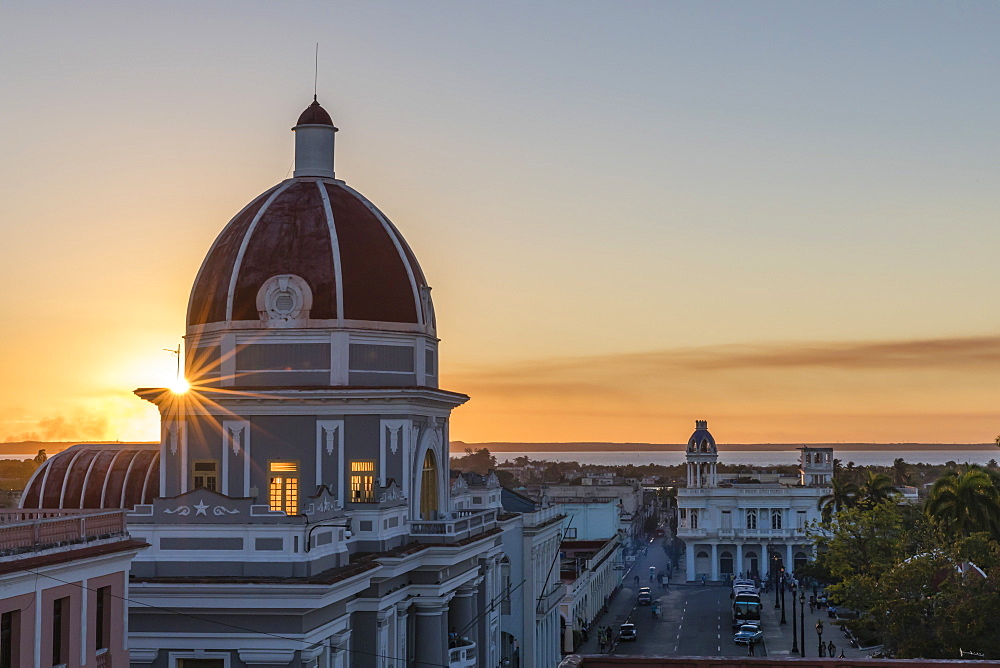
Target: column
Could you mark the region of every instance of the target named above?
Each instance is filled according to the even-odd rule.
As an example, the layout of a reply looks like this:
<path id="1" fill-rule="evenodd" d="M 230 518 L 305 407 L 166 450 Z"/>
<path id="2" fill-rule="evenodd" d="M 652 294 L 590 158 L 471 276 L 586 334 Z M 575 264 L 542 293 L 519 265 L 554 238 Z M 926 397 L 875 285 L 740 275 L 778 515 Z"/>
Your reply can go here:
<path id="1" fill-rule="evenodd" d="M 472 587 L 463 586 L 457 590 L 449 605 L 449 633 L 454 629 L 460 637 L 464 636 L 474 641 L 476 633 L 476 613 L 473 603 L 475 591 Z"/>
<path id="2" fill-rule="evenodd" d="M 695 566 L 694 545 L 690 542 L 686 544 L 686 559 L 687 581 L 691 582 L 695 580 Z"/>
<path id="3" fill-rule="evenodd" d="M 448 599 L 444 597 L 417 597 L 413 602 L 415 613 L 414 655 L 416 666 L 427 665 L 439 666 L 448 664 L 447 639 L 447 607 Z"/>
<path id="4" fill-rule="evenodd" d="M 408 625 L 408 603 L 396 603 L 396 652 L 395 656 L 399 657 L 399 667 L 405 666 L 406 657 L 408 656 L 409 649 L 407 645 Z"/>
<path id="5" fill-rule="evenodd" d="M 377 657 L 375 657 L 375 665 L 379 668 L 389 668 L 393 663 L 390 657 L 397 656 L 390 640 L 393 610 L 391 608 L 386 610 L 380 610 L 376 615 L 376 629 Z"/>
<path id="6" fill-rule="evenodd" d="M 713 542 L 711 546 L 711 558 L 712 562 L 711 571 L 711 581 L 719 581 L 719 571 L 718 548 L 718 543 Z"/>
<path id="7" fill-rule="evenodd" d="M 744 573 L 743 562 L 742 543 L 736 543 L 736 557 L 735 568 L 737 576 Z"/>
<path id="8" fill-rule="evenodd" d="M 793 546 L 790 542 L 786 546 L 786 552 L 785 569 L 787 573 L 791 573 L 794 569 L 793 554 Z"/>

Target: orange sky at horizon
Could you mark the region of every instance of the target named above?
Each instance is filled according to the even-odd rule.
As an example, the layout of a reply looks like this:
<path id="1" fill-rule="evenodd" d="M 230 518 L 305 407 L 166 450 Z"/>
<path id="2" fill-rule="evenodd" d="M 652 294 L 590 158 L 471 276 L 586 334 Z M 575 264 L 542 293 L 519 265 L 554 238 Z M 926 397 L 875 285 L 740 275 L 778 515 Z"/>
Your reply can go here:
<path id="1" fill-rule="evenodd" d="M 465 6 L 461 12 L 424 11 L 405 3 L 316 3 L 311 22 L 270 3 L 180 3 L 169 8 L 150 2 L 3 6 L 0 10 L 0 70 L 5 76 L 5 104 L 0 106 L 0 279 L 8 322 L 0 331 L 0 440 L 156 440 L 157 410 L 131 390 L 170 383 L 189 293 L 202 259 L 224 224 L 252 198 L 287 176 L 292 156 L 291 125 L 313 94 L 313 46 L 320 41 L 319 97 L 337 123 L 337 173 L 389 216 L 414 250 L 432 287 L 439 325 L 442 387 L 472 396 L 453 416 L 451 437 L 465 442 L 683 442 L 697 419 L 708 419 L 719 442 L 991 442 L 1000 430 L 1000 267 L 993 249 L 1000 247 L 1000 138 L 994 128 L 1000 93 L 984 85 L 1000 65 L 999 7 L 971 2 L 962 11 L 888 3 L 876 8 L 775 3 L 637 3 L 627 12 L 611 3 Z"/>

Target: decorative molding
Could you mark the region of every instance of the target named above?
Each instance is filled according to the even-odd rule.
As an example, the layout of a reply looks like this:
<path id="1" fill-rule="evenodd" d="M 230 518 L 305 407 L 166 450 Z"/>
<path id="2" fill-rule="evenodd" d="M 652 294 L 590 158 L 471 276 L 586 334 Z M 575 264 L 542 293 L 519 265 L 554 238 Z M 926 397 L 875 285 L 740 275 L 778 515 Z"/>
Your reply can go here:
<path id="1" fill-rule="evenodd" d="M 316 420 L 316 486 L 326 485 L 342 504 L 344 500 L 344 436 L 345 424 L 343 419 L 337 420 Z M 327 458 L 336 457 L 336 481 L 332 476 L 328 465 L 324 467 L 324 453 Z"/>
<path id="2" fill-rule="evenodd" d="M 221 451 L 221 492 L 225 495 L 230 495 L 230 469 L 229 462 L 231 449 L 233 459 L 238 459 L 242 451 L 245 462 L 249 462 L 250 422 L 245 420 L 223 420 L 222 425 L 222 433 L 223 439 Z M 246 494 L 249 484 L 248 467 L 244 466 L 244 485 L 243 494 Z"/>
<path id="3" fill-rule="evenodd" d="M 405 440 L 409 435 L 407 427 L 411 424 L 409 420 L 394 420 L 380 420 L 380 455 L 378 476 L 380 485 L 385 487 L 387 479 L 386 475 L 388 454 L 396 454 L 400 447 L 402 437 L 404 453 L 406 451 Z"/>

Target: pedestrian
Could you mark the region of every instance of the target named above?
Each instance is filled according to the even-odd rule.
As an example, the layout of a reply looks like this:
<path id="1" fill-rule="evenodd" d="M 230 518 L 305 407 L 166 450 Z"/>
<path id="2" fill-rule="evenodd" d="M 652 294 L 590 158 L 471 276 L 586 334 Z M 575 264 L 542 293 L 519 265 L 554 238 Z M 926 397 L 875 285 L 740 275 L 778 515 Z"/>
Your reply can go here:
<path id="1" fill-rule="evenodd" d="M 640 576 L 636 575 L 634 577 L 634 583 L 636 587 L 638 587 L 639 581 L 639 577 Z"/>
<path id="2" fill-rule="evenodd" d="M 755 656 L 755 646 L 754 648 L 755 642 L 752 638 L 748 640 L 748 656 Z"/>
<path id="3" fill-rule="evenodd" d="M 810 613 L 812 614 L 814 613 L 815 603 L 815 599 L 814 597 L 810 597 L 809 603 Z"/>
<path id="4" fill-rule="evenodd" d="M 835 656 L 836 647 L 833 641 L 830 640 L 827 647 L 828 651 L 827 656 L 831 658 Z"/>

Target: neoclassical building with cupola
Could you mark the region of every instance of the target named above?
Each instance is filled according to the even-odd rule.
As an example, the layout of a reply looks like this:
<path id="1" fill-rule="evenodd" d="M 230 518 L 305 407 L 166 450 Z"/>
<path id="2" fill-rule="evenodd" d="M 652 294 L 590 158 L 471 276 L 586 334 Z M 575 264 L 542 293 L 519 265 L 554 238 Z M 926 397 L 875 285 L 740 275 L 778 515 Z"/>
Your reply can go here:
<path id="1" fill-rule="evenodd" d="M 801 447 L 799 478 L 792 484 L 783 481 L 743 483 L 722 480 L 717 471 L 718 453 L 716 441 L 708 429 L 707 421 L 698 420 L 686 447 L 687 487 L 677 489 L 678 521 L 677 536 L 686 542 L 686 577 L 688 581 L 702 580 L 717 581 L 741 575 L 764 578 L 775 568 L 795 569 L 811 557 L 812 545 L 805 533 L 809 523 L 820 519 L 819 500 L 830 491 L 833 472 L 833 449 L 826 447 Z"/>
<path id="2" fill-rule="evenodd" d="M 548 576 L 557 558 L 562 516 L 545 506 L 521 513 L 504 512 L 495 478 L 452 481 L 449 471 L 449 418 L 469 397 L 438 387 L 439 341 L 430 288 L 413 252 L 391 221 L 370 201 L 334 174 L 334 147 L 337 130 L 328 112 L 314 100 L 296 122 L 294 175 L 252 199 L 220 232 L 195 278 L 187 310 L 184 369 L 191 390 L 139 389 L 135 394 L 159 408 L 162 428 L 160 445 L 125 444 L 79 445 L 49 459 L 28 485 L 21 505 L 38 508 L 126 508 L 129 534 L 149 544 L 132 562 L 129 583 L 129 644 L 132 668 L 241 668 L 260 665 L 304 668 L 438 666 L 555 666 L 559 658 L 561 581 Z M 501 629 L 512 591 L 531 592 L 531 599 Z"/>

